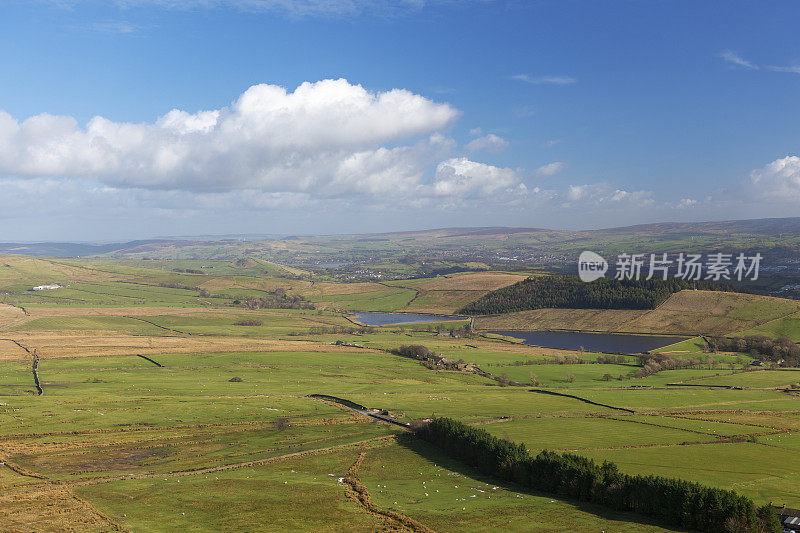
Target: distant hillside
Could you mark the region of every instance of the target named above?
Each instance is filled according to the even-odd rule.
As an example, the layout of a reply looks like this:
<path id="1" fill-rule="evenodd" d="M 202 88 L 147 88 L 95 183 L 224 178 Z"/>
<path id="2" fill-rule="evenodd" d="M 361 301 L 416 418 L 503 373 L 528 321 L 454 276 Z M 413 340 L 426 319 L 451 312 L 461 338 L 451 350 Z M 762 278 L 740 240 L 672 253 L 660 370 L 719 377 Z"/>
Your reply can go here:
<path id="1" fill-rule="evenodd" d="M 775 218 L 740 220 L 681 223 L 677 222 L 657 223 L 630 226 L 595 230 L 590 230 L 595 233 L 608 234 L 631 234 L 644 233 L 657 234 L 695 232 L 714 233 L 748 233 L 768 235 L 795 234 L 800 233 L 800 217 L 791 217 L 789 218 Z"/>
<path id="2" fill-rule="evenodd" d="M 0 254 L 61 257 L 73 257 L 101 255 L 126 250 L 132 250 L 148 246 L 158 246 L 168 242 L 159 240 L 139 240 L 120 243 L 94 244 L 80 243 L 56 242 L 24 243 L 0 243 Z"/>
<path id="3" fill-rule="evenodd" d="M 663 253 L 759 250 L 765 256 L 764 267 L 788 268 L 796 274 L 800 264 L 791 262 L 800 252 L 800 218 L 682 223 L 670 222 L 604 229 L 578 230 L 514 227 L 459 227 L 412 231 L 339 235 L 236 235 L 165 238 L 113 243 L 75 243 L 53 242 L 27 243 L 0 242 L 0 253 L 59 257 L 100 256 L 135 259 L 209 259 L 232 260 L 245 256 L 306 268 L 334 264 L 354 265 L 351 269 L 362 270 L 363 265 L 398 263 L 416 266 L 405 270 L 415 277 L 459 270 L 458 266 L 468 262 L 480 262 L 492 268 L 505 270 L 544 265 L 566 268 L 573 264 L 581 250 L 592 250 L 607 257 L 622 253 Z M 362 272 L 359 280 L 396 279 L 392 276 L 381 278 Z M 770 290 L 791 284 L 790 280 L 775 284 Z"/>

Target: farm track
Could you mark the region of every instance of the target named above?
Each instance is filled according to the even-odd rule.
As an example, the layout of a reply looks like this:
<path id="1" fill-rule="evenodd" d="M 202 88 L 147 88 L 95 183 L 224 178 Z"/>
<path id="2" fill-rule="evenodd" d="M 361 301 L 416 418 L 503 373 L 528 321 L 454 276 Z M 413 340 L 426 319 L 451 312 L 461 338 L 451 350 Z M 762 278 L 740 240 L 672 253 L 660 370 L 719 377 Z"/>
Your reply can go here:
<path id="1" fill-rule="evenodd" d="M 308 397 L 321 400 L 329 404 L 333 404 L 339 407 L 343 407 L 349 410 L 374 420 L 406 429 L 409 429 L 409 424 L 386 416 L 370 413 L 366 407 L 345 399 L 333 396 L 321 394 L 310 394 Z"/>

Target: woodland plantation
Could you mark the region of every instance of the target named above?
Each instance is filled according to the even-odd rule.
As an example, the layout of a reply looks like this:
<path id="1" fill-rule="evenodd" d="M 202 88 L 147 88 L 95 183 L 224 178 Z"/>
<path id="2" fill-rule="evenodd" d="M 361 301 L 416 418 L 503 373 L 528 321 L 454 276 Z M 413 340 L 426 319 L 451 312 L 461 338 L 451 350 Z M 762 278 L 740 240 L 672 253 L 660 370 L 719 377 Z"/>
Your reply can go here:
<path id="1" fill-rule="evenodd" d="M 497 314 L 519 311 L 548 308 L 623 309 L 653 309 L 665 301 L 671 294 L 688 289 L 731 291 L 732 287 L 724 284 L 704 281 L 691 281 L 678 278 L 641 280 L 600 279 L 590 283 L 582 282 L 579 278 L 572 276 L 535 276 L 490 293 L 464 307 L 459 313 L 470 315 Z"/>

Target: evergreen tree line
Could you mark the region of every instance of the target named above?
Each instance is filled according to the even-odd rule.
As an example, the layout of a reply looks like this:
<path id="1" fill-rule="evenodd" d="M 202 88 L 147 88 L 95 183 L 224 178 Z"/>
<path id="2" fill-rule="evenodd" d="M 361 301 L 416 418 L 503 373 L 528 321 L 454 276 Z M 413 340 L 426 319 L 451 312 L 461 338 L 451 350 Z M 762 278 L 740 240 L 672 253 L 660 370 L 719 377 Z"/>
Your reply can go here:
<path id="1" fill-rule="evenodd" d="M 765 361 L 779 364 L 786 367 L 795 367 L 800 366 L 800 345 L 785 336 L 774 339 L 765 336 L 757 335 L 758 336 L 734 337 L 730 338 L 724 337 L 709 337 L 707 340 L 712 351 L 724 351 L 750 353 L 757 354 Z"/>
<path id="2" fill-rule="evenodd" d="M 484 474 L 517 484 L 533 490 L 595 503 L 621 511 L 629 511 L 656 518 L 671 525 L 708 532 L 725 532 L 772 533 L 781 531 L 779 520 L 769 504 L 757 509 L 752 500 L 729 490 L 708 487 L 697 483 L 657 476 L 628 475 L 620 472 L 615 464 L 607 461 L 600 466 L 590 459 L 573 454 L 543 451 L 533 458 L 524 445 L 493 436 L 486 431 L 449 418 L 435 418 L 430 423 L 418 425 L 415 429 L 419 436 L 442 449 L 446 454 L 476 468 Z"/>
<path id="3" fill-rule="evenodd" d="M 675 292 L 688 289 L 717 290 L 733 290 L 730 286 L 718 283 L 684 280 L 679 278 L 642 280 L 622 280 L 602 278 L 588 284 L 573 276 L 538 276 L 528 278 L 515 284 L 496 290 L 465 306 L 459 313 L 469 315 L 496 314 L 544 308 L 630 309 L 654 309 Z"/>

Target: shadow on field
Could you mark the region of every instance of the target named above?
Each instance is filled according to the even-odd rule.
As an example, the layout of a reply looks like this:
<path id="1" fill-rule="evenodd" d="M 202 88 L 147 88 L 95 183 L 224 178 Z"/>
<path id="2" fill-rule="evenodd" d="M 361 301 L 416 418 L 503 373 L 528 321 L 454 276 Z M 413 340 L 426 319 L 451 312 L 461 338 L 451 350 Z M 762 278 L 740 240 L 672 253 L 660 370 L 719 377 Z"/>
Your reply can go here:
<path id="1" fill-rule="evenodd" d="M 633 513 L 616 511 L 599 505 L 564 498 L 547 493 L 534 491 L 521 487 L 513 483 L 501 481 L 498 479 L 483 475 L 475 469 L 449 457 L 434 446 L 410 433 L 405 433 L 397 436 L 397 443 L 437 465 L 471 479 L 503 488 L 508 491 L 531 496 L 552 499 L 558 499 L 563 502 L 567 502 L 578 510 L 591 514 L 603 519 L 619 521 L 660 527 L 670 531 L 681 532 L 689 531 L 670 526 Z"/>

